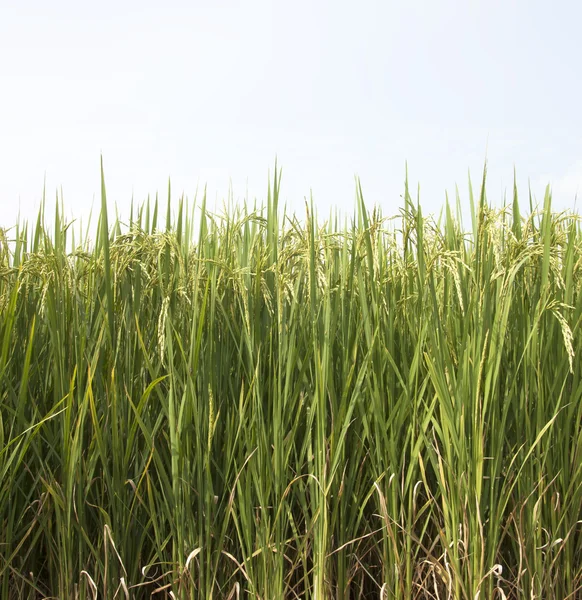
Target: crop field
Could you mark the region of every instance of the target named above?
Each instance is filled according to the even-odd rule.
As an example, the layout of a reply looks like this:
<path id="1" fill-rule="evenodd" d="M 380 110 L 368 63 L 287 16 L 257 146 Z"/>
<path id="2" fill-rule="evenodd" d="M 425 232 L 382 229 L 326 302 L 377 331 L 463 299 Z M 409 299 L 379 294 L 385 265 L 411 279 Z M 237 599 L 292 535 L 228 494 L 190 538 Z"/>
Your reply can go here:
<path id="1" fill-rule="evenodd" d="M 281 171 L 274 170 L 263 209 L 231 208 L 212 214 L 201 197 L 196 205 L 168 198 L 149 201 L 114 220 L 108 217 L 103 171 L 101 211 L 92 233 L 64 220 L 60 201 L 48 228 L 44 205 L 35 221 L 0 229 L 0 599 L 306 599 L 574 600 L 582 597 L 582 232 L 576 213 L 553 213 L 549 188 L 539 207 L 515 189 L 506 209 L 491 208 L 485 194 L 485 173 L 477 191 L 466 192 L 469 220 L 463 225 L 460 199 L 446 204 L 439 216 L 427 217 L 406 183 L 401 209 L 387 216 L 367 208 L 358 183 L 353 216 L 321 220 L 309 203 L 302 215 L 286 214 L 280 200 Z"/>

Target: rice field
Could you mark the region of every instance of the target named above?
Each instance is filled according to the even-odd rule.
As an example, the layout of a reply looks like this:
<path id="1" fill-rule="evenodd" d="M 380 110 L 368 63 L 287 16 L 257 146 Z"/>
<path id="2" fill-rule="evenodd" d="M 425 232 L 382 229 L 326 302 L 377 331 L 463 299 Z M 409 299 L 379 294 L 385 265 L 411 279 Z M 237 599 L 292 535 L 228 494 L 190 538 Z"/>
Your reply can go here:
<path id="1" fill-rule="evenodd" d="M 59 201 L 49 229 L 43 206 L 36 221 L 0 230 L 0 598 L 4 599 L 315 599 L 582 599 L 582 232 L 577 214 L 552 212 L 549 188 L 540 207 L 514 198 L 504 210 L 491 208 L 485 194 L 485 176 L 475 195 L 469 186 L 470 223 L 462 225 L 460 199 L 447 203 L 439 217 L 426 217 L 406 186 L 400 211 L 385 218 L 379 209 L 367 210 L 359 183 L 352 218 L 319 220 L 311 204 L 302 215 L 286 214 L 280 203 L 281 172 L 275 169 L 263 209 L 232 207 L 220 215 L 209 212 L 204 197 L 196 204 L 165 198 L 134 207 L 126 219 L 108 220 L 105 183 L 102 173 L 102 209 L 93 234 L 65 221 Z"/>

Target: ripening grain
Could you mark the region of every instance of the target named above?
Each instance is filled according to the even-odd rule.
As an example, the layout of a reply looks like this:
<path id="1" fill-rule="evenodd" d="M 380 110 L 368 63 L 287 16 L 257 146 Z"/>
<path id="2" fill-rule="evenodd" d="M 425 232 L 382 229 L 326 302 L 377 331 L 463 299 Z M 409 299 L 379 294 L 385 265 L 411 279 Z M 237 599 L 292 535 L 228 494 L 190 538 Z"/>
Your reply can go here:
<path id="1" fill-rule="evenodd" d="M 464 232 L 457 212 L 447 205 L 438 220 L 425 217 L 406 191 L 402 212 L 391 220 L 366 210 L 359 186 L 355 219 L 343 223 L 318 221 L 311 208 L 304 217 L 286 216 L 278 205 L 280 173 L 276 171 L 265 211 L 232 210 L 223 218 L 177 201 L 162 218 L 156 201 L 131 212 L 130 225 L 107 224 L 104 182 L 102 212 L 95 240 L 63 222 L 57 209 L 54 229 L 45 230 L 42 210 L 38 220 L 0 233 L 0 598 L 104 599 L 108 598 L 287 599 L 400 599 L 579 598 L 582 584 L 582 233 L 577 215 L 552 213 L 549 191 L 541 210 L 522 216 L 517 197 L 507 210 L 491 210 L 483 194 L 473 202 L 470 232 Z"/>

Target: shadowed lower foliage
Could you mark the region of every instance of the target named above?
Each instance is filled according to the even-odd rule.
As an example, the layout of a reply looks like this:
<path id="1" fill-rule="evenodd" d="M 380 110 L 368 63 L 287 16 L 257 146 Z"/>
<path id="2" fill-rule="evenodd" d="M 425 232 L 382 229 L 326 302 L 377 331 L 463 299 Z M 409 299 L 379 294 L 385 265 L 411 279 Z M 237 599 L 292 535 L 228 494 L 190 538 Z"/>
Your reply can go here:
<path id="1" fill-rule="evenodd" d="M 79 599 L 145 598 L 252 599 L 575 599 L 582 585 L 582 338 L 582 234 L 575 214 L 552 214 L 549 189 L 542 209 L 522 217 L 515 190 L 513 205 L 501 211 L 488 207 L 483 189 L 471 208 L 471 232 L 464 233 L 459 210 L 447 204 L 438 220 L 425 217 L 406 191 L 400 215 L 389 220 L 366 210 L 358 183 L 356 216 L 343 225 L 333 218 L 323 225 L 309 207 L 305 220 L 287 216 L 278 206 L 280 174 L 276 169 L 265 210 L 228 209 L 221 217 L 179 201 L 162 224 L 157 201 L 132 210 L 129 223 L 108 225 L 104 182 L 101 214 L 95 240 L 64 222 L 57 202 L 54 230 L 47 231 L 42 208 L 36 225 L 19 224 L 0 239 L 0 597 Z"/>

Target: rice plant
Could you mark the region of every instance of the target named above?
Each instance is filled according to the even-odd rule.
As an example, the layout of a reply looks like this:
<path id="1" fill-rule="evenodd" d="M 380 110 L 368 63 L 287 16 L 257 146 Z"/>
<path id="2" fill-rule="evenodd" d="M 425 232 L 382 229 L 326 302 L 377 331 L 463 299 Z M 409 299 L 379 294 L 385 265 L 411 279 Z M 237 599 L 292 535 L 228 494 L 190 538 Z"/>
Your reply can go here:
<path id="1" fill-rule="evenodd" d="M 511 205 L 496 210 L 487 203 L 484 177 L 476 198 L 469 183 L 471 227 L 463 228 L 459 197 L 436 217 L 425 216 L 405 185 L 404 202 L 398 215 L 384 217 L 380 209 L 368 210 L 358 181 L 353 218 L 321 220 L 310 203 L 302 215 L 288 214 L 280 204 L 281 171 L 275 168 L 264 208 L 230 207 L 218 215 L 207 209 L 205 196 L 190 206 L 186 200 L 149 201 L 132 207 L 128 222 L 108 220 L 104 171 L 98 227 L 83 229 L 64 220 L 62 202 L 57 200 L 52 228 L 47 228 L 44 202 L 36 221 L 0 230 L 0 598 L 114 599 L 118 598 L 251 599 L 576 599 L 582 590 L 582 236 L 578 215 L 552 212 L 549 188 L 542 206 L 523 214 L 515 188 Z"/>

